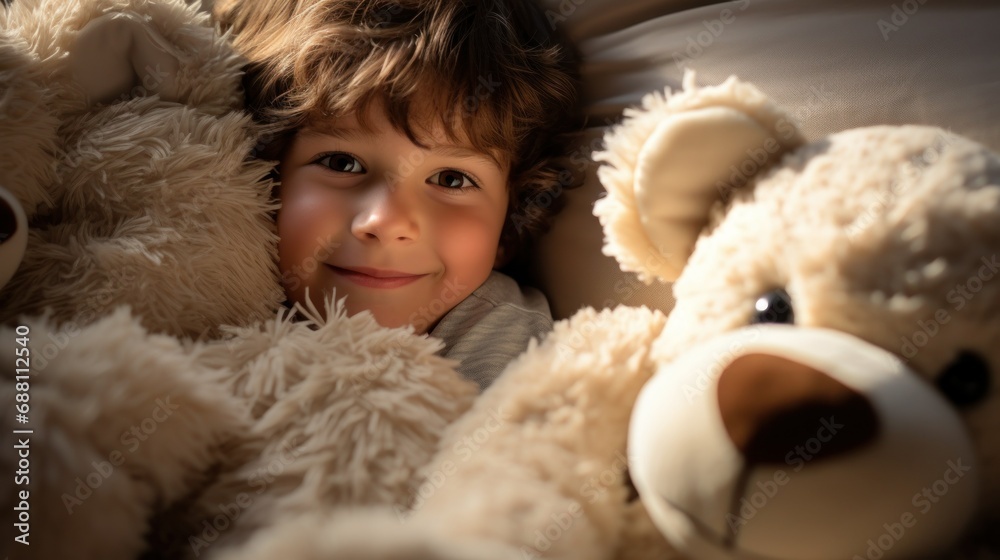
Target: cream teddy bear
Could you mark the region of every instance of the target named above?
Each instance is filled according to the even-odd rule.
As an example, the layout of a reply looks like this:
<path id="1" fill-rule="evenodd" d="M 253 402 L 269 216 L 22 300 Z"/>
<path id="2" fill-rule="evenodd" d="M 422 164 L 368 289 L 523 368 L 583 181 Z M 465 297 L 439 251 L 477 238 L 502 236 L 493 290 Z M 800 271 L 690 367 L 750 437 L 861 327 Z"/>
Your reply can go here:
<path id="1" fill-rule="evenodd" d="M 697 88 L 688 74 L 685 91 L 670 96 L 650 95 L 607 140 L 600 177 L 610 194 L 595 209 L 607 232 L 606 252 L 645 279 L 672 281 L 677 303 L 651 350 L 658 370 L 637 399 L 629 430 L 629 467 L 640 497 L 661 532 L 690 558 L 853 559 L 914 558 L 946 553 L 996 516 L 1000 498 L 1000 470 L 994 468 L 1000 448 L 994 429 L 1000 414 L 994 379 L 1000 365 L 1000 157 L 975 142 L 929 126 L 880 126 L 846 131 L 807 144 L 790 118 L 753 86 L 731 79 L 716 87 Z M 652 267 L 641 259 L 653 251 L 667 256 Z"/>

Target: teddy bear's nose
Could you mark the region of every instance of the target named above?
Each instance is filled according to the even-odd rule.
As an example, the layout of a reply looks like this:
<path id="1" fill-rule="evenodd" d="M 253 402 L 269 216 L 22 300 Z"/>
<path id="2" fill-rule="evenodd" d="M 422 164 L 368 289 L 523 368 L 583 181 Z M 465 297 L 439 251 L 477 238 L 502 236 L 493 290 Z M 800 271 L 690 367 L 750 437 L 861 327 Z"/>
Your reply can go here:
<path id="1" fill-rule="evenodd" d="M 749 464 L 783 464 L 808 445 L 810 462 L 824 460 L 859 448 L 874 440 L 879 432 L 879 420 L 873 406 L 866 397 L 819 370 L 787 358 L 761 353 L 751 353 L 735 359 L 721 373 L 717 387 L 719 409 L 728 437 Z"/>

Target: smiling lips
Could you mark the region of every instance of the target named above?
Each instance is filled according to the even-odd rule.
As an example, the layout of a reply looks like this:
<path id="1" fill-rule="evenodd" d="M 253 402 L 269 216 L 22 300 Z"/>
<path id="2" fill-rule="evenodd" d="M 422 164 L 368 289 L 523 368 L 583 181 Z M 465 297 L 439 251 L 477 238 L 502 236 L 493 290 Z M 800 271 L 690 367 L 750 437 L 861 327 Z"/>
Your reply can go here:
<path id="1" fill-rule="evenodd" d="M 347 268 L 328 265 L 335 274 L 363 287 L 387 289 L 400 287 L 411 283 L 427 275 L 421 274 L 416 275 L 398 271 L 377 269 L 366 267 L 355 267 Z"/>

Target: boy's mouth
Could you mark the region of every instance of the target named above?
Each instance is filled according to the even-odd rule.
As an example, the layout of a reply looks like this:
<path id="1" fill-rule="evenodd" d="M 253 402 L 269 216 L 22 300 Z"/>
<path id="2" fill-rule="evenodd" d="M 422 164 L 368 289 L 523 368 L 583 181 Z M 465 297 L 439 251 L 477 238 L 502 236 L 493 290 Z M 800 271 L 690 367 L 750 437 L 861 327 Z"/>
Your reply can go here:
<path id="1" fill-rule="evenodd" d="M 425 274 L 413 274 L 392 270 L 378 269 L 367 267 L 340 267 L 332 265 L 327 265 L 335 274 L 356 284 L 365 287 L 386 289 L 400 287 L 411 283 L 427 275 Z"/>

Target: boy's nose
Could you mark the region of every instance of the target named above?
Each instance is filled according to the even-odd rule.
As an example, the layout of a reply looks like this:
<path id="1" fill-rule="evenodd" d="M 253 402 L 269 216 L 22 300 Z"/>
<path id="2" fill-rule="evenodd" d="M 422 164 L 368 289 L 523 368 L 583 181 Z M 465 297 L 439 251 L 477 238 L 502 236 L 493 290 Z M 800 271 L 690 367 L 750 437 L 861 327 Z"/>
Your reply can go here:
<path id="1" fill-rule="evenodd" d="M 383 243 L 416 240 L 420 235 L 415 213 L 414 202 L 408 199 L 400 185 L 382 184 L 372 190 L 362 203 L 362 207 L 356 215 L 352 225 L 352 233 L 363 241 L 376 240 Z"/>

